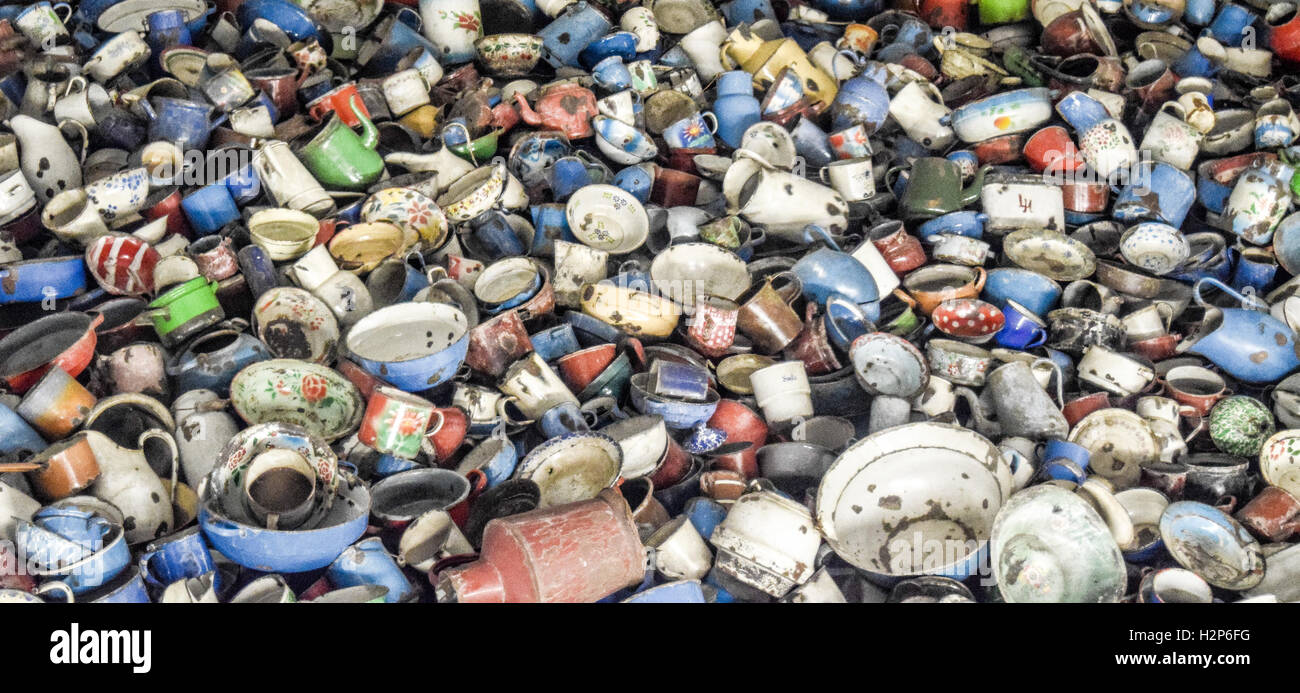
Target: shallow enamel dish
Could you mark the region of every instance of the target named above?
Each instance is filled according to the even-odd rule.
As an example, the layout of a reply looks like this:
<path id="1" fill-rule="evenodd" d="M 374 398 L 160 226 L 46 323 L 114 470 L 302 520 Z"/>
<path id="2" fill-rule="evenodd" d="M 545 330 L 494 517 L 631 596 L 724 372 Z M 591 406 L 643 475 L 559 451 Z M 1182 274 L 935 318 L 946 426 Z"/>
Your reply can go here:
<path id="1" fill-rule="evenodd" d="M 1092 473 L 1116 481 L 1135 480 L 1140 468 L 1159 461 L 1160 445 L 1149 425 L 1138 415 L 1128 410 L 1116 408 L 1106 408 L 1092 412 L 1076 423 L 1067 440 L 1089 449 L 1091 457 L 1089 467 Z"/>
<path id="2" fill-rule="evenodd" d="M 1067 282 L 1087 278 L 1096 270 L 1096 257 L 1092 250 L 1082 243 L 1056 231 L 1041 229 L 1023 229 L 1009 234 L 1003 240 L 1003 249 L 1006 257 L 1019 267 L 1040 273 L 1056 281 Z"/>
<path id="3" fill-rule="evenodd" d="M 184 22 L 190 24 L 203 17 L 207 9 L 207 4 L 202 0 L 124 0 L 110 6 L 101 13 L 96 21 L 96 26 L 105 33 L 114 34 L 134 30 L 147 31 L 147 16 L 152 13 L 167 10 L 179 10 L 184 12 Z"/>
<path id="4" fill-rule="evenodd" d="M 649 219 L 643 206 L 634 196 L 618 187 L 606 184 L 594 184 L 582 187 L 571 196 L 566 204 L 566 219 L 573 234 L 585 245 L 617 255 L 629 253 L 642 246 L 649 235 Z"/>
<path id="5" fill-rule="evenodd" d="M 330 443 L 358 429 L 366 404 L 355 385 L 333 369 L 306 361 L 294 359 L 272 359 L 251 364 L 235 375 L 230 387 L 231 401 L 236 411 L 245 422 L 251 425 L 273 422 L 282 422 L 297 425 Z"/>
<path id="6" fill-rule="evenodd" d="M 1179 501 L 1169 505 L 1160 519 L 1160 533 L 1169 552 L 1179 564 L 1195 573 L 1214 586 L 1237 591 L 1249 589 L 1259 584 L 1264 576 L 1264 561 L 1258 541 L 1240 524 L 1229 515 L 1212 506 L 1194 501 Z"/>

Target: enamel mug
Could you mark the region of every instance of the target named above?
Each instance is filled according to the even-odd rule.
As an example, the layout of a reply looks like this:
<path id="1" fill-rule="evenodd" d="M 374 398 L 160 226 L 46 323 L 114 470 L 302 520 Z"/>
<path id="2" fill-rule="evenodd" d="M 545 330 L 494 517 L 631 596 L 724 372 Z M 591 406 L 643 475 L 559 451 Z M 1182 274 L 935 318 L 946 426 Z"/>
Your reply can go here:
<path id="1" fill-rule="evenodd" d="M 876 193 L 872 159 L 868 157 L 834 161 L 819 171 L 819 177 L 823 183 L 829 184 L 833 188 L 847 201 L 852 202 L 866 200 Z"/>
<path id="2" fill-rule="evenodd" d="M 750 373 L 750 383 L 753 388 L 755 397 L 766 421 L 773 423 L 790 421 L 797 417 L 810 418 L 813 414 L 813 407 L 811 397 L 811 390 L 804 363 L 800 361 L 785 361 Z"/>
<path id="3" fill-rule="evenodd" d="M 1077 366 L 1077 377 L 1081 380 L 1113 394 L 1123 396 L 1135 394 L 1145 389 L 1155 378 L 1155 371 L 1133 359 L 1104 347 L 1095 345 L 1087 348 Z"/>

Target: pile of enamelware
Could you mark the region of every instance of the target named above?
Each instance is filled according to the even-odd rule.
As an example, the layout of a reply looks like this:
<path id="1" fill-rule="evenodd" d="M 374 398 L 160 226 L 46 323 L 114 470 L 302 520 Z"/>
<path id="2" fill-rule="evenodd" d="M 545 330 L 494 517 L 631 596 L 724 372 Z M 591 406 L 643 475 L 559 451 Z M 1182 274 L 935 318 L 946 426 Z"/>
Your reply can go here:
<path id="1" fill-rule="evenodd" d="M 1300 17 L 1296 2 L 1194 0 L 463 0 L 43 0 L 0 7 L 0 602 L 1183 602 L 1300 600 L 1300 289 Z"/>

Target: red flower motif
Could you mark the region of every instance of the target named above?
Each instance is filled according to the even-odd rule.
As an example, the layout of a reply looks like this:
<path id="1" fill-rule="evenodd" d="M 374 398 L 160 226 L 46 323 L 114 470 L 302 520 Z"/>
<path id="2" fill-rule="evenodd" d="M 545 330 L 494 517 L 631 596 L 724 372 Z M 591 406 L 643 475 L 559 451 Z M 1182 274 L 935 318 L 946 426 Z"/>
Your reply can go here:
<path id="1" fill-rule="evenodd" d="M 310 374 L 302 377 L 301 386 L 302 395 L 308 402 L 315 403 L 325 398 L 328 393 L 328 382 L 324 377 L 319 375 Z"/>
<path id="2" fill-rule="evenodd" d="M 395 425 L 399 435 L 408 436 L 421 432 L 425 424 L 420 412 L 412 409 L 404 409 L 399 415 Z"/>

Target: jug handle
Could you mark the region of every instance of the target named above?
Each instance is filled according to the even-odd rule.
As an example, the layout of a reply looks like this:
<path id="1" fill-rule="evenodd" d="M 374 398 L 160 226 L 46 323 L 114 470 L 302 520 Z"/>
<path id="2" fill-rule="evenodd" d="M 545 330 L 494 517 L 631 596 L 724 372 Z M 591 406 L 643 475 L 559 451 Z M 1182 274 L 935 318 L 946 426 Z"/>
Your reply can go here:
<path id="1" fill-rule="evenodd" d="M 176 490 L 178 478 L 178 464 L 179 452 L 175 441 L 171 434 L 159 429 L 150 429 L 141 433 L 137 440 L 137 444 L 143 449 L 145 441 L 152 439 L 162 440 L 168 449 L 171 460 L 170 487 L 171 491 L 169 501 L 174 503 L 176 496 Z"/>
<path id="2" fill-rule="evenodd" d="M 1056 383 L 1056 399 L 1059 408 L 1063 409 L 1065 405 L 1063 399 L 1063 386 L 1062 382 L 1063 378 L 1060 368 L 1056 363 L 1047 358 L 1038 358 L 1033 361 L 1033 365 L 1037 365 L 1040 363 L 1045 363 L 1053 369 L 1055 375 L 1054 379 Z"/>
<path id="3" fill-rule="evenodd" d="M 1261 310 L 1261 301 L 1256 298 L 1245 296 L 1212 277 L 1203 277 L 1195 283 L 1193 290 L 1194 298 L 1197 304 L 1203 307 L 1210 307 L 1201 295 L 1201 285 L 1208 283 L 1238 300 L 1243 308 L 1251 310 Z M 1267 311 L 1267 305 L 1263 305 L 1262 310 Z"/>
<path id="4" fill-rule="evenodd" d="M 978 294 L 983 291 L 987 277 L 987 271 L 981 266 L 975 268 L 977 275 L 977 279 L 975 283 L 975 289 Z"/>
<path id="5" fill-rule="evenodd" d="M 87 128 L 81 123 L 74 120 L 63 120 L 58 123 L 58 127 L 61 131 L 68 124 L 74 125 L 81 131 L 82 139 L 82 146 L 80 150 L 80 164 L 84 165 L 89 147 L 89 138 Z"/>

